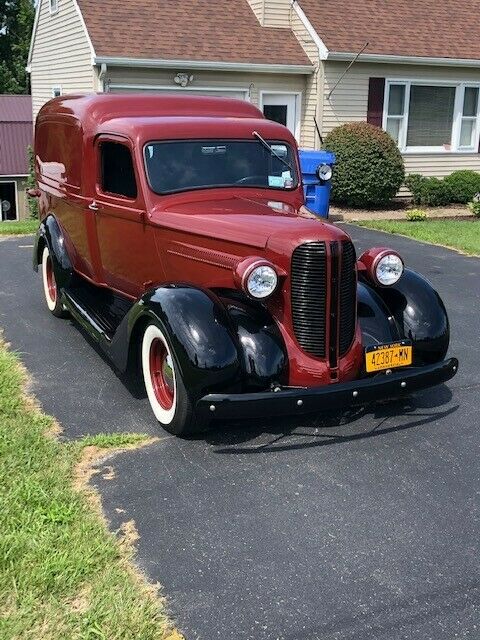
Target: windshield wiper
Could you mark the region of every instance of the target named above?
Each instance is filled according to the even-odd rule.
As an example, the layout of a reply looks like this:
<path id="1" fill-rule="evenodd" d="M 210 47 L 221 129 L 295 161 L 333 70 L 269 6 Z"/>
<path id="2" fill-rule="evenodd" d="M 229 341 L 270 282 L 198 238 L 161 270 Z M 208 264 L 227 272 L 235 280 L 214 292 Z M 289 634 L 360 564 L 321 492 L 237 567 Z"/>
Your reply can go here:
<path id="1" fill-rule="evenodd" d="M 282 162 L 285 166 L 289 168 L 292 173 L 292 178 L 295 173 L 293 167 L 283 158 L 278 154 L 276 152 L 268 143 L 257 131 L 253 131 L 253 135 L 263 144 L 266 149 L 270 151 L 270 153 Z"/>

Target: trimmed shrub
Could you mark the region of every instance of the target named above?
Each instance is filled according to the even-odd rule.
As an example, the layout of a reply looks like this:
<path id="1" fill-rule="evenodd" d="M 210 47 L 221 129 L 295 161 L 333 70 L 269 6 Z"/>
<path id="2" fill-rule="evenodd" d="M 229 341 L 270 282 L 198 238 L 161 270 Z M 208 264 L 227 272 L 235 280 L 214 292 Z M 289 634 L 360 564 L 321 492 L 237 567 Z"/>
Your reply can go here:
<path id="1" fill-rule="evenodd" d="M 420 190 L 421 194 L 421 199 L 420 203 L 429 206 L 440 206 L 449 204 L 451 201 L 451 195 L 448 186 L 445 181 L 434 177 L 430 177 L 425 179 L 421 184 Z"/>
<path id="2" fill-rule="evenodd" d="M 471 201 L 476 194 L 480 191 L 480 174 L 472 170 L 457 170 L 444 179 L 450 190 L 451 196 L 451 202 L 465 204 Z"/>
<path id="3" fill-rule="evenodd" d="M 426 212 L 420 209 L 413 209 L 408 211 L 407 210 L 406 216 L 407 220 L 413 222 L 418 221 L 422 221 L 427 220 L 428 216 Z"/>
<path id="4" fill-rule="evenodd" d="M 451 203 L 451 194 L 449 186 L 447 182 L 434 177 L 426 177 L 419 174 L 409 174 L 405 180 L 405 184 L 412 194 L 413 203 L 431 206 L 442 206 Z"/>
<path id="5" fill-rule="evenodd" d="M 381 129 L 368 123 L 349 123 L 333 129 L 325 138 L 324 147 L 336 154 L 336 163 L 332 180 L 332 202 L 354 207 L 373 207 L 385 205 L 396 195 L 404 179 L 404 168 L 403 159 L 393 139 Z"/>
<path id="6" fill-rule="evenodd" d="M 468 206 L 472 213 L 476 218 L 480 218 L 480 193 L 476 193 L 478 194 L 475 194 L 471 202 L 468 203 Z"/>
<path id="7" fill-rule="evenodd" d="M 421 188 L 426 178 L 420 174 L 408 174 L 405 179 L 405 185 L 409 190 L 412 194 L 412 199 L 414 204 L 421 204 Z"/>

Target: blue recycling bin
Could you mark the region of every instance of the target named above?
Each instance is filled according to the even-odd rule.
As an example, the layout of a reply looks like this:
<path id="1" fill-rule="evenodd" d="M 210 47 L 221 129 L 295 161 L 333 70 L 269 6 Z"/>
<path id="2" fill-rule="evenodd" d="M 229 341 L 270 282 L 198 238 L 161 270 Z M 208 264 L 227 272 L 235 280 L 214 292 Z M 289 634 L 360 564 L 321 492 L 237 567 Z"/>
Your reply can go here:
<path id="1" fill-rule="evenodd" d="M 329 179 L 322 179 L 318 174 L 318 168 L 325 165 L 329 166 L 333 169 L 335 162 L 335 154 L 324 150 L 299 150 L 300 164 L 305 197 L 305 203 L 307 208 L 317 215 L 328 219 L 331 185 L 331 171 Z M 328 170 L 323 174 L 328 176 Z"/>

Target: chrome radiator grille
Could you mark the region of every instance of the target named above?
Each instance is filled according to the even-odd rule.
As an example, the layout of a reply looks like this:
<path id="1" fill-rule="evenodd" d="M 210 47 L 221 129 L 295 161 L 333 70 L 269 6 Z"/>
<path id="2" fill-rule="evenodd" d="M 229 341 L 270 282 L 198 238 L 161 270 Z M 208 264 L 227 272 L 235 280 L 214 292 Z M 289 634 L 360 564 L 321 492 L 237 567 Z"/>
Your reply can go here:
<path id="1" fill-rule="evenodd" d="M 336 367 L 338 356 L 344 356 L 352 344 L 355 332 L 356 312 L 356 259 L 354 247 L 350 241 L 330 243 L 327 251 L 326 242 L 309 242 L 298 246 L 293 252 L 291 266 L 291 302 L 293 326 L 296 338 L 302 349 L 312 355 L 321 358 L 329 357 L 330 366 Z M 327 332 L 330 338 L 327 346 Z"/>

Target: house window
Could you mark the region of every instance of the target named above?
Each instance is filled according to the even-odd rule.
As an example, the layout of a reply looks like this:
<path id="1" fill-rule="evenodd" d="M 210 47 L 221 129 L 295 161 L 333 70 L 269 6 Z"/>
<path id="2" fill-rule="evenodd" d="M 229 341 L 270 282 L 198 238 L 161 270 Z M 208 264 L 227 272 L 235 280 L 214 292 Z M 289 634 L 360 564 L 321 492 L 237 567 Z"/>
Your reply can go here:
<path id="1" fill-rule="evenodd" d="M 384 107 L 383 127 L 393 137 L 402 152 L 470 152 L 478 149 L 479 125 L 479 86 L 463 84 L 448 84 L 387 80 Z"/>
<path id="2" fill-rule="evenodd" d="M 58 11 L 58 6 L 59 0 L 49 0 L 50 13 L 51 15 L 57 13 Z"/>
<path id="3" fill-rule="evenodd" d="M 137 188 L 131 153 L 129 148 L 120 143 L 112 142 L 102 142 L 100 147 L 101 159 L 101 188 L 103 192 L 115 195 L 118 195 L 133 199 L 137 197 Z"/>
<path id="4" fill-rule="evenodd" d="M 460 131 L 459 148 L 463 148 L 470 149 L 475 147 L 478 116 L 479 88 L 477 87 L 464 87 L 463 105 Z"/>
<path id="5" fill-rule="evenodd" d="M 62 95 L 62 88 L 57 86 L 52 88 L 52 97 L 54 98 L 58 97 Z"/>

